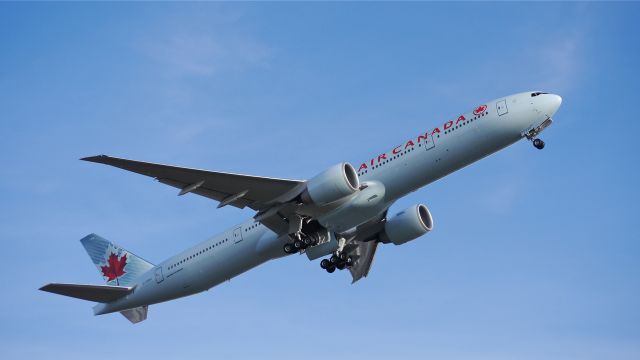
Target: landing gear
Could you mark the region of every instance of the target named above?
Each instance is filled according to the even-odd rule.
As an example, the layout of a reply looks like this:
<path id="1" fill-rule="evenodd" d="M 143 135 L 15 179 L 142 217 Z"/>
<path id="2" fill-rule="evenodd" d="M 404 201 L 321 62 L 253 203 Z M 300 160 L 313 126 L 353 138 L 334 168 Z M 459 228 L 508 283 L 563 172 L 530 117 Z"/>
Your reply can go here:
<path id="1" fill-rule="evenodd" d="M 332 273 L 336 270 L 336 266 L 335 263 L 333 263 L 328 259 L 323 259 L 320 263 L 321 268 L 326 270 L 328 273 Z"/>
<path id="2" fill-rule="evenodd" d="M 527 138 L 527 140 L 532 140 L 534 147 L 540 150 L 544 148 L 546 143 L 537 137 L 543 130 L 552 124 L 553 120 L 548 116 L 541 124 L 535 127 L 530 128 L 527 130 L 521 133 L 522 136 Z"/>
<path id="3" fill-rule="evenodd" d="M 283 248 L 284 252 L 288 254 L 292 254 L 292 253 L 296 252 L 296 251 L 291 243 L 288 243 L 283 246 Z"/>
<path id="4" fill-rule="evenodd" d="M 341 270 L 351 267 L 353 264 L 353 258 L 345 253 L 338 253 L 333 255 L 328 259 L 323 259 L 320 263 L 321 268 L 324 269 L 329 273 L 333 273 L 336 269 Z"/>
<path id="5" fill-rule="evenodd" d="M 284 252 L 288 254 L 299 252 L 309 247 L 314 246 L 318 244 L 318 240 L 316 238 L 308 237 L 308 236 L 301 239 L 297 239 L 290 243 L 286 243 L 283 247 Z"/>

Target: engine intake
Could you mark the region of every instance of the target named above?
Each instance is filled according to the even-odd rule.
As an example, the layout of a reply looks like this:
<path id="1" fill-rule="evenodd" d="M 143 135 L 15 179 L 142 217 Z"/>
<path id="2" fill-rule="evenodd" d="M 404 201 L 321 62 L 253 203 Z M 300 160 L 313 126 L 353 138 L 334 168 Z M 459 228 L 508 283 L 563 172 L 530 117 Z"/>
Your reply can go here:
<path id="1" fill-rule="evenodd" d="M 386 222 L 384 229 L 384 235 L 382 240 L 386 243 L 390 242 L 396 245 L 401 245 L 407 242 L 415 239 L 425 234 L 433 229 L 433 219 L 427 207 L 422 204 L 418 204 L 411 207 L 400 212 Z"/>
<path id="2" fill-rule="evenodd" d="M 324 205 L 341 199 L 356 192 L 360 185 L 358 176 L 354 167 L 348 163 L 341 163 L 331 167 L 307 181 L 306 189 L 301 196 L 303 202 L 310 204 Z"/>

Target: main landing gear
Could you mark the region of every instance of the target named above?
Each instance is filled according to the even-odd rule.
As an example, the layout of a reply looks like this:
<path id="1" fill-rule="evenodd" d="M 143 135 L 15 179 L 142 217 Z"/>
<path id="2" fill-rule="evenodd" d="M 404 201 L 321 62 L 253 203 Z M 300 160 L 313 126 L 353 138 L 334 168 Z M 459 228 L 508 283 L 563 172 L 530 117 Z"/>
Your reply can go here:
<path id="1" fill-rule="evenodd" d="M 545 142 L 542 140 L 538 138 L 534 138 L 536 139 L 533 139 L 533 143 L 534 147 L 540 150 L 542 150 L 545 146 Z"/>
<path id="2" fill-rule="evenodd" d="M 283 246 L 284 253 L 290 254 L 298 252 L 307 248 L 313 246 L 317 245 L 319 239 L 314 239 L 310 237 L 306 236 L 306 237 L 299 239 L 294 240 L 293 242 L 287 243 Z"/>
<path id="3" fill-rule="evenodd" d="M 333 273 L 336 269 L 341 270 L 353 266 L 353 261 L 352 257 L 344 253 L 338 253 L 333 255 L 328 259 L 323 259 L 320 263 L 321 268 L 325 269 L 329 273 Z"/>

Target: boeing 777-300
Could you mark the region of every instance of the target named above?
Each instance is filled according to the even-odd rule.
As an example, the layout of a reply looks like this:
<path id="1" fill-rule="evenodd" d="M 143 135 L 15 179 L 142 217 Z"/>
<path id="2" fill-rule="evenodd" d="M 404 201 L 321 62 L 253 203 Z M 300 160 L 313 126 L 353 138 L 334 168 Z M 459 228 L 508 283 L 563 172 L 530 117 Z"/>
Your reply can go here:
<path id="1" fill-rule="evenodd" d="M 357 168 L 346 162 L 334 165 L 308 180 L 291 180 L 194 169 L 131 160 L 103 155 L 87 157 L 81 160 L 110 165 L 154 178 L 160 182 L 179 189 L 178 195 L 192 193 L 218 201 L 218 207 L 230 206 L 253 209 L 256 213 L 253 217 L 205 241 L 159 263 L 154 264 L 95 234 L 90 234 L 80 240 L 107 285 L 53 283 L 43 286 L 41 290 L 95 302 L 94 315 L 120 312 L 133 323 L 145 320 L 150 305 L 202 292 L 270 260 L 296 253 L 305 253 L 309 260 L 321 259 L 320 266 L 330 274 L 337 270 L 349 269 L 353 283 L 368 275 L 379 244 L 401 245 L 420 237 L 433 229 L 432 215 L 425 205 L 417 204 L 391 215 L 388 210 L 395 201 L 411 192 L 523 139 L 529 140 L 540 150 L 546 145 L 537 135 L 549 126 L 562 101 L 558 95 L 535 91 L 506 96 L 475 107 L 471 111 L 457 116 L 359 164 Z"/>

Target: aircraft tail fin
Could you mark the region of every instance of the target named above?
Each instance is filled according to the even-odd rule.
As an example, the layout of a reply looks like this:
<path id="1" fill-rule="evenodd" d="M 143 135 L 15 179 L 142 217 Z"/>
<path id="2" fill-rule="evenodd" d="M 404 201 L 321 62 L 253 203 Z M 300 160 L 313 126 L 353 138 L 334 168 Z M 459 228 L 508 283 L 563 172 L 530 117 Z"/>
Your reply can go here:
<path id="1" fill-rule="evenodd" d="M 95 234 L 90 234 L 80 240 L 88 254 L 107 284 L 113 286 L 132 286 L 137 278 L 154 267 L 154 265 L 119 246 Z"/>

